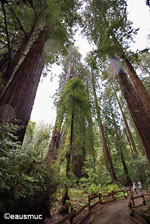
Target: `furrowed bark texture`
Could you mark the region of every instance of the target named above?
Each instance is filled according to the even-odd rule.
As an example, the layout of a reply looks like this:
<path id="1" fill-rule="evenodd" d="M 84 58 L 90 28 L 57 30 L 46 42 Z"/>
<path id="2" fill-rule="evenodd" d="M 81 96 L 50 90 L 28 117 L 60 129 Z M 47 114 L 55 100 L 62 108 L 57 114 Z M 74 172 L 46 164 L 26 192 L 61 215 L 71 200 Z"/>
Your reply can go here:
<path id="1" fill-rule="evenodd" d="M 143 146 L 144 151 L 148 161 L 150 164 L 150 119 L 143 105 L 134 88 L 128 78 L 125 72 L 121 69 L 117 76 L 120 87 L 122 91 L 124 97 L 126 101 L 131 115 L 135 125 L 142 144 Z"/>
<path id="2" fill-rule="evenodd" d="M 20 57 L 21 59 L 23 55 L 29 41 L 31 36 L 31 33 L 26 33 L 26 34 L 19 48 L 12 58 L 10 62 L 9 69 L 7 69 L 8 66 L 5 67 L 5 69 L 3 69 L 2 75 L 3 83 L 3 87 L 5 88 L 8 82 L 12 76 L 15 71 L 16 67 L 17 67 L 20 60 Z M 0 94 L 2 93 L 1 91 Z"/>
<path id="3" fill-rule="evenodd" d="M 134 84 L 134 88 L 135 87 L 138 94 L 150 118 L 150 97 L 146 89 L 141 81 L 137 75 L 133 67 L 130 62 L 127 58 L 123 58 L 123 61 L 127 71 L 131 79 L 133 84 Z"/>
<path id="4" fill-rule="evenodd" d="M 112 183 L 113 181 L 114 183 L 118 180 L 117 179 L 114 169 L 111 157 L 109 151 L 108 147 L 107 146 L 106 139 L 105 139 L 103 126 L 101 120 L 98 125 L 99 126 L 99 130 L 102 144 L 103 151 L 105 160 L 105 162 L 107 162 L 106 166 L 108 170 L 110 173 L 112 179 Z"/>
<path id="5" fill-rule="evenodd" d="M 47 154 L 47 156 L 46 156 L 49 163 L 54 161 L 55 159 L 56 161 L 57 156 L 56 156 L 58 148 L 59 148 L 60 138 L 60 129 L 58 132 L 57 127 L 57 122 L 56 122 L 53 130 L 52 135 L 49 146 Z"/>
<path id="6" fill-rule="evenodd" d="M 128 59 L 124 53 L 122 49 L 122 47 L 117 39 L 114 34 L 115 33 L 111 33 L 112 37 L 113 40 L 115 45 L 119 47 L 118 49 L 118 53 L 119 57 L 123 60 L 123 63 L 128 74 L 138 94 L 145 108 L 145 109 L 149 116 L 150 118 L 150 96 L 147 91 L 145 87 L 142 82 L 137 75 L 136 72 L 131 63 Z"/>
<path id="7" fill-rule="evenodd" d="M 21 121 L 22 125 L 22 127 L 19 132 L 19 139 L 22 143 L 24 136 L 25 132 L 31 113 L 36 93 L 39 82 L 44 65 L 43 48 L 45 41 L 47 37 L 47 33 L 44 28 L 40 33 L 37 39 L 33 44 L 23 62 L 15 74 L 12 80 L 7 87 L 4 92 L 1 96 L 0 101 L 0 106 L 4 105 L 8 105 L 12 107 L 15 112 L 15 118 Z M 4 113 L 1 113 L 0 118 L 0 120 L 3 114 Z"/>
<path id="8" fill-rule="evenodd" d="M 138 151 L 135 144 L 133 137 L 128 124 L 127 120 L 123 111 L 120 103 L 116 93 L 115 93 L 117 101 L 119 105 L 119 107 L 121 111 L 124 122 L 128 135 L 133 149 L 136 154 L 138 154 Z"/>

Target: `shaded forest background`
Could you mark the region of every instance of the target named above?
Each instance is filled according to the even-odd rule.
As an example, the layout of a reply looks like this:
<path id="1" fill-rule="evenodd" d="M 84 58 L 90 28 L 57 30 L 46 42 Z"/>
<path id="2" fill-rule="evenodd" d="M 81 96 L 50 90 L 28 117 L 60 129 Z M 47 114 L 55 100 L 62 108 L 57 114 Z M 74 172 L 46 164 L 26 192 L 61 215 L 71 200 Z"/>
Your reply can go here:
<path id="1" fill-rule="evenodd" d="M 1 199 L 0 206 L 1 212 L 42 214 L 43 218 L 50 217 L 50 211 L 51 207 L 65 208 L 70 211 L 74 196 L 81 199 L 83 194 L 92 194 L 130 186 L 135 182 L 141 181 L 145 189 L 150 187 L 150 86 L 150 57 L 149 48 L 134 52 L 129 47 L 139 29 L 132 29 L 132 23 L 128 20 L 127 7 L 127 2 L 123 0 L 98 1 L 94 0 L 85 1 L 71 0 L 62 1 L 54 0 L 29 0 L 23 1 L 19 0 L 1 1 L 0 20 L 1 39 L 0 44 L 0 159 L 0 189 Z M 30 117 L 40 78 L 48 73 L 53 62 L 61 65 L 63 70 L 59 78 L 59 87 L 54 97 L 57 114 L 54 127 L 42 124 L 38 125 L 30 121 Z M 81 60 L 81 55 L 74 45 L 73 36 L 80 25 L 82 32 L 94 47 L 93 51 L 89 52 L 84 63 Z M 149 2 L 142 2 L 149 7 Z"/>

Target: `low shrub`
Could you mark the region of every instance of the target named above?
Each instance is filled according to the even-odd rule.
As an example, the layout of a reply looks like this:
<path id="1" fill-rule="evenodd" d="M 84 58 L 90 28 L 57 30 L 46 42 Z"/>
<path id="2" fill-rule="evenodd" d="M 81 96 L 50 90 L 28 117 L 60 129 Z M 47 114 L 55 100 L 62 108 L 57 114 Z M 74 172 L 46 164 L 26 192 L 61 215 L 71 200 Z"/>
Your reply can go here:
<path id="1" fill-rule="evenodd" d="M 0 209 L 2 213 L 7 212 L 11 214 L 42 214 L 43 219 L 50 216 L 50 209 L 58 184 L 58 177 L 56 181 L 56 179 L 53 171 L 48 165 L 44 158 L 42 160 L 40 154 L 36 157 L 31 149 L 25 150 L 15 141 L 15 135 L 13 135 L 12 127 L 7 125 L 2 124 L 1 129 L 4 129 L 3 136 L 1 136 L 0 149 L 0 198 L 1 196 Z M 24 223 L 22 219 L 20 223 Z"/>

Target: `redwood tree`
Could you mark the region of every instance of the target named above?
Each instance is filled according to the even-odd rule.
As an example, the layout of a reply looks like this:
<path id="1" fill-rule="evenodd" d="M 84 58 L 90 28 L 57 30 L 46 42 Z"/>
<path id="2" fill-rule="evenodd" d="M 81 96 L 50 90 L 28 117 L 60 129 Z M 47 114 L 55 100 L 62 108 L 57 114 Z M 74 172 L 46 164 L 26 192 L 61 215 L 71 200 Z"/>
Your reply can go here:
<path id="1" fill-rule="evenodd" d="M 136 154 L 138 154 L 138 151 L 135 144 L 133 137 L 128 124 L 127 120 L 122 108 L 121 104 L 119 100 L 116 91 L 115 94 L 119 107 L 121 111 L 124 122 L 126 129 L 127 132 L 131 143 L 133 149 Z"/>
<path id="2" fill-rule="evenodd" d="M 148 115 L 135 90 L 128 78 L 125 72 L 121 69 L 120 69 L 116 75 L 117 75 L 117 79 L 121 89 L 123 95 L 127 103 L 128 108 L 135 125 L 142 144 L 143 146 L 144 151 L 148 161 L 150 164 L 150 119 Z"/>
<path id="3" fill-rule="evenodd" d="M 0 18 L 2 20 L 1 23 L 4 19 L 5 28 L 2 32 L 6 33 L 7 39 L 4 34 L 2 39 L 4 43 L 8 41 L 7 48 L 3 45 L 3 51 L 2 58 L 0 62 L 0 70 L 2 77 L 2 84 L 0 88 L 0 95 L 6 86 L 9 80 L 17 69 L 25 57 L 25 56 L 37 34 L 34 34 L 35 29 L 37 29 L 39 25 L 39 22 L 41 14 L 41 10 L 38 10 L 39 3 L 35 6 L 33 3 L 31 8 L 29 5 L 24 2 L 20 2 L 20 4 L 8 0 L 8 1 L 4 2 L 3 5 L 3 9 L 5 17 L 4 16 L 5 19 Z M 28 19 L 27 21 L 26 14 L 27 12 L 28 14 Z M 29 42 L 31 42 L 30 45 L 29 47 Z M 27 25 L 28 22 L 28 27 Z"/>
<path id="4" fill-rule="evenodd" d="M 108 171 L 109 171 L 113 182 L 116 182 L 117 180 L 117 179 L 114 169 L 112 161 L 109 150 L 107 144 L 106 138 L 104 132 L 104 130 L 101 117 L 100 107 L 99 107 L 97 98 L 95 86 L 95 82 L 93 73 L 91 74 L 92 78 L 92 84 L 94 97 L 96 109 L 97 117 L 98 124 L 100 137 L 101 139 L 102 145 L 104 156 L 106 167 Z"/>
<path id="5" fill-rule="evenodd" d="M 68 38 L 72 33 L 71 29 L 68 29 L 68 25 L 71 28 L 76 20 L 77 19 L 76 15 L 76 11 L 78 8 L 78 1 L 72 1 L 69 5 L 65 2 L 51 1 L 40 1 L 40 8 L 42 7 L 44 11 L 43 12 L 39 28 L 40 32 L 36 40 L 33 44 L 25 58 L 18 69 L 13 76 L 13 78 L 1 96 L 0 100 L 1 100 L 0 104 L 3 109 L 5 105 L 9 105 L 15 112 L 15 118 L 19 119 L 22 124 L 21 128 L 19 132 L 19 140 L 23 141 L 24 134 L 25 132 L 26 126 L 30 117 L 31 112 L 37 88 L 40 78 L 44 64 L 43 51 L 45 42 L 50 37 L 54 37 L 59 40 L 60 45 L 60 49 L 63 49 L 64 43 L 68 43 Z M 5 118 L 4 117 L 4 109 L 1 115 L 1 119 Z M 52 59 L 53 55 L 49 55 L 48 51 L 48 56 Z M 73 8 L 75 10 L 72 12 Z M 57 8 L 57 11 L 54 10 Z"/>
<path id="6" fill-rule="evenodd" d="M 136 33 L 137 30 L 134 30 L 131 25 L 133 24 L 128 20 L 127 15 L 127 5 L 126 0 L 111 0 L 107 2 L 105 1 L 99 1 L 93 0 L 91 1 L 87 1 L 86 9 L 84 13 L 83 12 L 84 17 L 84 21 L 83 26 L 85 32 L 88 38 L 93 41 L 97 48 L 95 51 L 100 58 L 106 59 L 106 55 L 107 56 L 111 57 L 117 54 L 121 59 L 124 65 L 128 75 L 129 75 L 136 90 L 147 112 L 150 117 L 150 97 L 145 87 L 137 75 L 136 72 L 129 59 L 132 54 L 131 49 L 129 52 L 129 41 L 132 41 L 133 37 Z"/>
<path id="7" fill-rule="evenodd" d="M 116 137 L 115 140 L 115 144 L 117 149 L 120 154 L 120 156 L 124 172 L 126 179 L 126 183 L 124 183 L 128 186 L 132 184 L 131 178 L 130 178 L 129 174 L 128 169 L 125 158 L 123 151 L 124 143 L 123 145 L 122 136 L 120 129 L 117 124 L 115 118 L 115 116 L 113 112 L 111 101 L 109 101 L 109 106 L 111 113 L 112 122 L 115 132 Z"/>
<path id="8" fill-rule="evenodd" d="M 21 128 L 19 131 L 19 141 L 23 141 L 24 136 L 26 128 L 27 125 L 29 120 L 33 105 L 39 81 L 40 81 L 41 73 L 44 65 L 43 48 L 47 35 L 46 26 L 40 33 L 37 39 L 32 46 L 26 57 L 21 65 L 15 74 L 14 77 L 5 90 L 0 99 L 0 105 L 3 106 L 8 105 L 10 106 L 14 109 L 15 113 L 15 118 L 21 121 L 22 123 Z M 4 106 L 4 110 L 1 112 L 0 117 L 1 119 L 5 117 L 5 107 Z"/>
<path id="9" fill-rule="evenodd" d="M 67 53 L 66 57 L 65 55 L 62 62 L 63 70 L 62 74 L 60 76 L 60 85 L 59 89 L 60 93 L 61 96 L 61 92 L 65 87 L 65 86 L 70 79 L 74 77 L 78 76 L 79 67 L 81 62 L 80 63 L 81 56 L 77 49 L 75 47 L 71 46 L 70 46 L 67 52 Z M 60 133 L 63 120 L 64 116 L 64 112 L 61 107 L 60 103 L 58 103 L 57 106 L 57 111 L 55 125 L 53 130 L 51 139 L 49 145 L 48 153 L 47 154 L 47 158 L 50 163 L 51 160 L 51 162 L 55 160 L 58 157 L 56 156 L 60 143 L 60 141 L 61 133 Z"/>

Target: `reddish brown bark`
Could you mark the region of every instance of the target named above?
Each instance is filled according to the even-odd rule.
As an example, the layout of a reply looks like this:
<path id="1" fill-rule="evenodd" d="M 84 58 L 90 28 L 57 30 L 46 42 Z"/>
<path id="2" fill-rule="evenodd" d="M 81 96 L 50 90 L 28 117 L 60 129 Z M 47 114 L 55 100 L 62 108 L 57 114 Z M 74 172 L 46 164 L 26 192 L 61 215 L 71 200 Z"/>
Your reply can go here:
<path id="1" fill-rule="evenodd" d="M 123 61 L 123 63 L 134 86 L 147 112 L 150 118 L 150 96 L 147 91 L 145 87 L 137 75 L 135 70 L 134 69 L 132 65 L 128 59 L 125 55 L 119 42 L 113 33 L 111 33 L 113 40 L 115 45 L 118 46 L 118 55 Z"/>
<path id="2" fill-rule="evenodd" d="M 128 133 L 129 138 L 133 149 L 136 154 L 138 154 L 138 151 L 135 144 L 133 137 L 131 132 L 126 118 L 123 111 L 120 103 L 116 93 L 115 93 L 117 101 L 119 105 L 119 107 L 121 111 L 125 126 Z"/>
<path id="3" fill-rule="evenodd" d="M 12 107 L 14 109 L 15 113 L 15 118 L 20 120 L 22 123 L 22 127 L 19 132 L 19 141 L 23 141 L 24 136 L 25 132 L 31 113 L 36 93 L 37 89 L 40 79 L 44 64 L 43 49 L 44 44 L 46 39 L 47 39 L 47 33 L 45 29 L 40 32 L 40 33 L 37 39 L 33 44 L 23 62 L 15 74 L 12 80 L 7 87 L 4 92 L 1 96 L 0 101 L 0 106 L 4 105 L 8 105 Z M 0 118 L 5 114 L 1 113 Z"/>
<path id="4" fill-rule="evenodd" d="M 125 57 L 122 58 L 127 71 L 134 85 L 134 87 L 135 87 L 138 94 L 145 108 L 145 109 L 149 115 L 150 117 L 150 97 L 146 89 L 141 81 L 137 75 L 134 69 L 129 60 Z"/>
<path id="5" fill-rule="evenodd" d="M 53 130 L 52 135 L 49 146 L 47 154 L 47 156 L 46 156 L 49 163 L 55 160 L 56 160 L 56 154 L 59 147 L 60 139 L 60 130 L 57 130 L 57 123 L 56 121 L 55 126 Z"/>
<path id="6" fill-rule="evenodd" d="M 10 62 L 10 64 L 8 70 L 6 66 L 5 69 L 3 69 L 2 77 L 3 81 L 3 86 L 5 87 L 12 75 L 15 70 L 16 66 L 17 67 L 20 60 L 20 57 L 21 59 L 23 55 L 29 41 L 31 36 L 31 33 L 26 33 L 24 38 L 19 48 L 12 58 Z"/>
<path id="7" fill-rule="evenodd" d="M 126 101 L 133 120 L 135 125 L 142 144 L 143 146 L 144 151 L 148 161 L 150 164 L 150 119 L 147 113 L 136 92 L 128 78 L 125 72 L 121 69 L 118 74 L 117 77 L 118 81 L 124 97 Z"/>
<path id="8" fill-rule="evenodd" d="M 112 178 L 112 182 L 114 182 L 114 184 L 117 180 L 117 179 L 114 169 L 111 157 L 109 151 L 109 149 L 108 149 L 105 137 L 104 132 L 103 126 L 101 121 L 99 121 L 99 129 L 102 145 L 103 150 L 106 166 L 107 169 L 110 173 Z"/>

